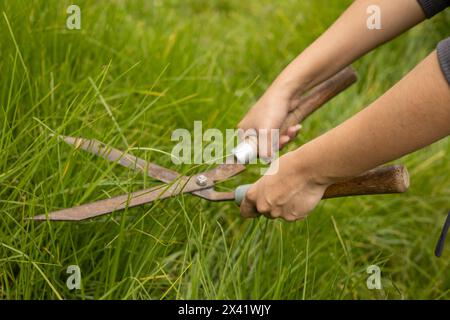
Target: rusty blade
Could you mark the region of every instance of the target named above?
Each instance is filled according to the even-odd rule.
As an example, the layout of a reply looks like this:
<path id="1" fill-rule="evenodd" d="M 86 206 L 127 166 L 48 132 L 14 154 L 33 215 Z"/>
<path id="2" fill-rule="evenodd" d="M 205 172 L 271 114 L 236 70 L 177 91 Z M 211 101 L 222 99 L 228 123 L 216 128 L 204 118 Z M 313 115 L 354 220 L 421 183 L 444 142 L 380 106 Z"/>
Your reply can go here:
<path id="1" fill-rule="evenodd" d="M 219 165 L 215 168 L 205 173 L 212 181 L 216 182 L 226 180 L 226 179 L 236 175 L 245 170 L 245 166 L 241 164 L 237 163 L 231 163 L 231 161 L 235 161 L 234 156 L 230 156 L 224 164 Z M 207 200 L 212 201 L 227 201 L 234 200 L 235 196 L 234 191 L 230 192 L 219 192 L 213 189 L 215 188 L 213 187 L 201 190 L 192 192 L 192 194 Z"/>
<path id="2" fill-rule="evenodd" d="M 178 181 L 170 185 L 165 185 L 147 189 L 128 194 L 118 196 L 70 208 L 52 212 L 47 215 L 43 214 L 34 217 L 31 219 L 40 221 L 44 220 L 63 221 L 78 221 L 87 219 L 110 213 L 124 209 L 150 203 L 155 200 L 164 199 L 183 193 L 187 193 L 199 190 L 212 188 L 214 184 L 211 179 L 205 186 L 200 186 L 195 183 L 197 175 L 192 177 L 183 177 Z"/>
<path id="3" fill-rule="evenodd" d="M 175 171 L 166 168 L 144 160 L 128 153 L 106 145 L 98 140 L 85 139 L 79 137 L 59 136 L 59 138 L 78 149 L 81 149 L 90 153 L 101 157 L 111 162 L 117 163 L 125 167 L 142 172 L 153 178 L 166 183 L 169 183 L 180 177 L 180 174 Z M 245 170 L 245 166 L 236 162 L 233 156 L 231 156 L 226 159 L 224 164 L 221 164 L 208 172 L 213 173 L 209 176 L 215 181 L 221 181 L 238 174 Z"/>
<path id="4" fill-rule="evenodd" d="M 100 141 L 68 136 L 57 136 L 62 140 L 71 145 L 75 146 L 75 148 L 84 150 L 90 153 L 101 157 L 111 162 L 117 163 L 125 167 L 142 172 L 153 178 L 166 183 L 170 183 L 181 176 L 175 171 L 166 168 L 144 160 L 128 153 L 111 147 L 106 145 Z"/>
<path id="5" fill-rule="evenodd" d="M 164 199 L 182 193 L 190 193 L 211 201 L 225 201 L 234 199 L 234 192 L 217 192 L 213 189 L 215 181 L 220 181 L 237 174 L 245 170 L 245 166 L 238 164 L 229 164 L 232 159 L 228 158 L 225 164 L 220 165 L 210 171 L 189 177 L 182 176 L 176 172 L 149 162 L 114 148 L 107 146 L 99 141 L 65 136 L 60 136 L 65 142 L 88 152 L 102 157 L 109 161 L 118 163 L 125 167 L 141 171 L 156 179 L 168 183 L 164 185 L 140 191 L 129 194 L 117 196 L 109 199 L 101 200 L 75 207 L 52 212 L 47 215 L 39 215 L 32 218 L 33 220 L 76 221 L 84 220 L 113 212 L 127 208 L 146 204 L 158 199 Z M 207 177 L 207 183 L 201 187 L 196 183 L 196 179 L 199 175 L 203 175 Z"/>
<path id="6" fill-rule="evenodd" d="M 101 157 L 111 162 L 117 163 L 127 168 L 140 171 L 155 179 L 159 180 L 166 183 L 170 183 L 182 175 L 177 172 L 144 160 L 128 153 L 108 146 L 97 140 L 93 140 L 79 137 L 61 136 L 58 137 L 76 148 L 81 149 L 90 153 Z M 208 172 L 209 177 L 214 181 L 222 181 L 238 174 L 245 170 L 245 166 L 236 162 L 234 156 L 229 156 L 224 162 Z M 192 192 L 192 194 L 205 199 L 213 201 L 222 201 L 232 199 L 232 193 L 216 192 L 212 188 Z"/>
<path id="7" fill-rule="evenodd" d="M 231 156 L 230 156 L 226 159 L 225 163 L 219 165 L 213 169 L 209 170 L 208 172 L 214 181 L 223 181 L 244 171 L 246 167 L 242 164 L 236 162 L 236 160 L 232 154 Z"/>

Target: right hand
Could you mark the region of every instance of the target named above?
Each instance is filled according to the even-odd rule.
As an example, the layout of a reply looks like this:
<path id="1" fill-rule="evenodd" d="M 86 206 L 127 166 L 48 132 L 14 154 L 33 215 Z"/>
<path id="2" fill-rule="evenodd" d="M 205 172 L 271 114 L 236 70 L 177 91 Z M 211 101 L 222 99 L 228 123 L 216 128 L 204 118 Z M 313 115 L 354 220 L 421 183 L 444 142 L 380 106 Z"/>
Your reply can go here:
<path id="1" fill-rule="evenodd" d="M 254 129 L 258 132 L 263 129 L 266 129 L 269 136 L 266 138 L 267 143 L 259 143 L 258 148 L 258 153 L 261 158 L 271 158 L 272 156 L 277 150 L 272 150 L 273 148 L 271 141 L 270 129 L 280 129 L 289 112 L 296 107 L 296 102 L 298 99 L 289 97 L 280 93 L 280 91 L 270 87 L 266 92 L 249 111 L 239 123 L 238 128 L 245 131 Z M 300 125 L 290 127 L 285 133 L 279 133 L 279 149 L 283 148 L 290 141 L 295 138 L 301 128 Z M 245 139 L 245 136 L 240 138 Z"/>
<path id="2" fill-rule="evenodd" d="M 331 183 L 331 180 L 324 183 L 318 183 L 325 180 L 320 175 L 308 161 L 308 156 L 301 148 L 295 151 L 290 152 L 277 159 L 273 162 L 266 175 L 253 184 L 246 194 L 245 198 L 240 207 L 241 215 L 245 218 L 255 218 L 262 214 L 271 219 L 281 218 L 287 221 L 294 221 L 304 219 L 316 206 L 322 198 L 327 188 Z"/>

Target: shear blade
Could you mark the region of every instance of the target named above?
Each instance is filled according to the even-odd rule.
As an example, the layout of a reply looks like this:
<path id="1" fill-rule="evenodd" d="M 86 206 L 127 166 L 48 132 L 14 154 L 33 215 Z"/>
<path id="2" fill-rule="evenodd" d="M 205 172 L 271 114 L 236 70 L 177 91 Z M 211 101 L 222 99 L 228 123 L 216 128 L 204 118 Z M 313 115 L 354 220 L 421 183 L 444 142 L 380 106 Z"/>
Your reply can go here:
<path id="1" fill-rule="evenodd" d="M 33 220 L 76 221 L 84 220 L 120 210 L 149 203 L 159 199 L 164 199 L 182 193 L 190 193 L 211 201 L 225 201 L 234 199 L 234 192 L 218 192 L 214 190 L 214 184 L 215 182 L 224 180 L 245 170 L 245 165 L 230 162 L 235 160 L 228 158 L 226 162 L 207 172 L 191 177 L 186 177 L 181 175 L 176 172 L 149 162 L 117 149 L 108 146 L 96 140 L 92 140 L 67 136 L 59 136 L 59 138 L 69 144 L 93 154 L 100 156 L 111 162 L 115 162 L 120 164 L 125 167 L 144 172 L 151 177 L 166 183 L 165 185 L 139 191 L 129 194 L 119 196 L 49 213 L 48 215 L 39 215 L 32 218 Z M 201 186 L 194 182 L 199 175 L 203 175 L 207 177 L 208 184 Z"/>

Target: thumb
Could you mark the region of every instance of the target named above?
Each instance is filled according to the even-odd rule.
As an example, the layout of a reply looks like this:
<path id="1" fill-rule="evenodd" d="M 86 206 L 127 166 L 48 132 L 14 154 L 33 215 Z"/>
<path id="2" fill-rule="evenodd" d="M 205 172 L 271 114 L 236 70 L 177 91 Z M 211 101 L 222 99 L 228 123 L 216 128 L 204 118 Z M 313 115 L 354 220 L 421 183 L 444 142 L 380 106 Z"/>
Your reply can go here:
<path id="1" fill-rule="evenodd" d="M 255 218 L 259 216 L 259 215 L 258 211 L 257 213 L 255 191 L 254 193 L 255 184 L 250 187 L 250 188 L 245 195 L 244 199 L 241 204 L 240 207 L 241 216 L 245 218 Z"/>

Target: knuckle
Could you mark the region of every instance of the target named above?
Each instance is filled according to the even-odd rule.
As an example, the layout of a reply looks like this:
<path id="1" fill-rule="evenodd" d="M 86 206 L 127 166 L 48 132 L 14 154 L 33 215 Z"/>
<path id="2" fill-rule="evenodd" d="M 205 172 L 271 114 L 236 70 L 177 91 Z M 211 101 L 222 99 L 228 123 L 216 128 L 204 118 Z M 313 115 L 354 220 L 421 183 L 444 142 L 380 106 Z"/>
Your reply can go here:
<path id="1" fill-rule="evenodd" d="M 256 202 L 257 197 L 257 193 L 255 189 L 253 188 L 251 188 L 247 191 L 246 196 L 246 200 L 252 202 L 252 203 Z"/>
<path id="2" fill-rule="evenodd" d="M 284 214 L 282 217 L 282 219 L 288 222 L 293 222 L 304 219 L 303 218 L 303 216 L 299 214 L 295 213 L 287 213 L 289 214 Z"/>
<path id="3" fill-rule="evenodd" d="M 273 209 L 271 213 L 272 218 L 276 219 L 277 218 L 281 217 L 282 215 L 282 211 L 279 209 Z"/>
<path id="4" fill-rule="evenodd" d="M 296 217 L 290 214 L 288 215 L 286 215 L 281 218 L 287 222 L 293 222 L 297 220 Z"/>
<path id="5" fill-rule="evenodd" d="M 270 205 L 267 202 L 263 201 L 259 201 L 261 202 L 257 202 L 257 206 L 256 207 L 258 212 L 263 213 L 269 213 L 271 208 L 270 209 Z"/>

